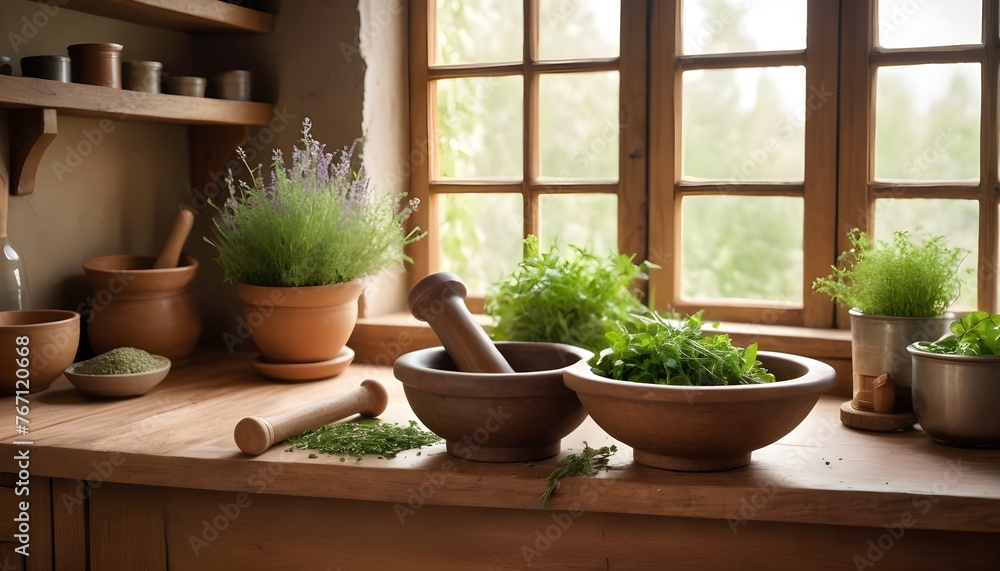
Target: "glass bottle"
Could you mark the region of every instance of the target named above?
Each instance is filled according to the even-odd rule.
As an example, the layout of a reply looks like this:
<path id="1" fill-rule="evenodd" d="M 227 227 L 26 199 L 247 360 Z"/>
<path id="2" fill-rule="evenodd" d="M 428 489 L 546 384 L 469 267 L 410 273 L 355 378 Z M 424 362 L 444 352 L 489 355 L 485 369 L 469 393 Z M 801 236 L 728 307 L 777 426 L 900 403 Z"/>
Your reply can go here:
<path id="1" fill-rule="evenodd" d="M 31 309 L 31 303 L 24 260 L 10 242 L 9 238 L 5 235 L 0 237 L 0 289 L 0 311 Z"/>

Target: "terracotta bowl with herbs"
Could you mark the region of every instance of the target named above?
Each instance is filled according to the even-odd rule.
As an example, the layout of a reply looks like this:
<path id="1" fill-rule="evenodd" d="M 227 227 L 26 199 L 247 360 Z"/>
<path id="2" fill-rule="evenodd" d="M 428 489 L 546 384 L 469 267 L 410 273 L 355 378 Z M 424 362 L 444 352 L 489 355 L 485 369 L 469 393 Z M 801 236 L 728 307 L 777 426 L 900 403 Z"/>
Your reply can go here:
<path id="1" fill-rule="evenodd" d="M 65 370 L 66 378 L 80 391 L 96 396 L 111 397 L 128 397 L 141 396 L 165 379 L 171 369 L 171 362 L 168 358 L 150 353 L 133 347 L 120 347 L 112 350 L 85 361 L 75 363 Z"/>
<path id="2" fill-rule="evenodd" d="M 564 384 L 576 392 L 588 413 L 609 435 L 632 448 L 635 462 L 658 468 L 682 471 L 722 471 L 746 466 L 753 451 L 778 441 L 805 419 L 822 394 L 836 380 L 833 368 L 822 362 L 790 354 L 757 351 L 755 344 L 743 349 L 733 347 L 727 335 L 701 334 L 700 314 L 675 324 L 654 316 L 624 326 L 621 333 L 611 333 L 612 346 L 589 361 L 581 361 L 564 370 Z"/>

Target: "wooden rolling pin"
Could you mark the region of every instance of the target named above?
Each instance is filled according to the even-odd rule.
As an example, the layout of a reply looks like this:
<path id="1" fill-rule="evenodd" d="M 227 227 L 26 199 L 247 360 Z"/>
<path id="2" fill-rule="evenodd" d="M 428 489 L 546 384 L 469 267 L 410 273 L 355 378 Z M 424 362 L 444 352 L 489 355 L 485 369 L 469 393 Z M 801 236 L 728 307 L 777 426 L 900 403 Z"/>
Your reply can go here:
<path id="1" fill-rule="evenodd" d="M 467 294 L 467 288 L 458 276 L 449 272 L 439 272 L 428 276 L 417 283 L 409 293 L 408 304 L 411 313 L 418 319 L 429 323 L 437 335 L 445 349 L 461 372 L 489 373 L 514 373 L 514 371 L 479 324 L 473 318 L 464 301 Z"/>
<path id="2" fill-rule="evenodd" d="M 234 433 L 235 442 L 240 449 L 247 454 L 260 455 L 276 443 L 308 430 L 329 424 L 357 413 L 366 417 L 373 417 L 382 413 L 387 406 L 388 396 L 386 390 L 378 381 L 368 379 L 362 382 L 358 388 L 346 394 L 307 405 L 270 418 L 256 417 L 244 417 L 236 426 Z"/>

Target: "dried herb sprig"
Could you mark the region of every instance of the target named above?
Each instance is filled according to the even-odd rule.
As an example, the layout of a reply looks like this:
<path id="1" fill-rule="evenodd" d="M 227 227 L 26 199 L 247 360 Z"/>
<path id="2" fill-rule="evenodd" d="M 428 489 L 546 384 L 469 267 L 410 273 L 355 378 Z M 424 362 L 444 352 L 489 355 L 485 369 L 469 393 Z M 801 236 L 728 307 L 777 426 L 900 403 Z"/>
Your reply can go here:
<path id="1" fill-rule="evenodd" d="M 541 510 L 546 508 L 551 496 L 559 486 L 558 480 L 564 476 L 595 476 L 602 470 L 607 469 L 611 454 L 617 453 L 617 447 L 614 445 L 602 447 L 598 449 L 591 448 L 585 440 L 583 451 L 579 454 L 570 454 L 563 458 L 559 467 L 548 476 L 546 480 L 548 488 L 541 497 Z"/>
<path id="2" fill-rule="evenodd" d="M 399 452 L 432 444 L 441 440 L 438 435 L 420 428 L 412 419 L 407 426 L 383 422 L 377 419 L 360 419 L 354 421 L 324 426 L 287 439 L 290 445 L 286 450 L 303 449 L 314 450 L 330 454 L 342 455 L 341 461 L 344 461 L 343 455 L 356 456 L 358 464 L 367 454 L 389 459 L 394 458 Z"/>

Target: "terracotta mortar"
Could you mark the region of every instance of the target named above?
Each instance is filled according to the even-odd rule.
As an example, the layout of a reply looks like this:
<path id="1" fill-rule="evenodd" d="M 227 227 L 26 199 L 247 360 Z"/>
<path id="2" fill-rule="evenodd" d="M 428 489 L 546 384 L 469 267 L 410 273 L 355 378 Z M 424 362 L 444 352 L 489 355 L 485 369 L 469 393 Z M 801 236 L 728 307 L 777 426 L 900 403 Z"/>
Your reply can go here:
<path id="1" fill-rule="evenodd" d="M 184 360 L 194 351 L 201 334 L 201 319 L 194 301 L 187 288 L 194 279 L 199 263 L 188 255 L 182 255 L 177 268 L 152 269 L 157 256 L 111 255 L 86 260 L 83 265 L 94 292 L 89 318 L 88 337 L 94 352 L 102 353 L 118 347 L 131 346 L 168 358 L 175 362 Z"/>
<path id="2" fill-rule="evenodd" d="M 501 342 L 495 345 L 515 373 L 480 373 L 460 372 L 443 347 L 420 350 L 403 355 L 394 364 L 394 374 L 404 385 L 404 391 L 412 410 L 426 427 L 446 440 L 448 453 L 463 459 L 488 462 L 514 462 L 536 460 L 559 454 L 562 439 L 582 423 L 587 415 L 575 393 L 563 384 L 563 369 L 592 356 L 591 352 L 573 346 L 551 343 Z"/>

